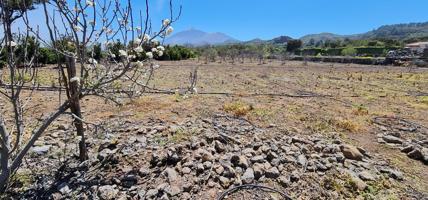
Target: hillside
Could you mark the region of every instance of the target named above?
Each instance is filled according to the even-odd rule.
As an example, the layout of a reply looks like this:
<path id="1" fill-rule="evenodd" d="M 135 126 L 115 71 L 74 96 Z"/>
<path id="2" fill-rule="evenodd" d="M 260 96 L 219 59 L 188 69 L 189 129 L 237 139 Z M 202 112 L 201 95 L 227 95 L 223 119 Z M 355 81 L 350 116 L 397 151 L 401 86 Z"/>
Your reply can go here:
<path id="1" fill-rule="evenodd" d="M 312 39 L 314 42 L 330 40 L 342 40 L 346 38 L 353 39 L 387 39 L 404 40 L 412 38 L 424 37 L 428 36 L 428 22 L 423 23 L 411 23 L 405 24 L 385 25 L 378 28 L 372 31 L 360 34 L 346 35 L 341 35 L 330 33 L 311 34 L 304 36 L 300 38 L 305 44 L 309 43 Z"/>

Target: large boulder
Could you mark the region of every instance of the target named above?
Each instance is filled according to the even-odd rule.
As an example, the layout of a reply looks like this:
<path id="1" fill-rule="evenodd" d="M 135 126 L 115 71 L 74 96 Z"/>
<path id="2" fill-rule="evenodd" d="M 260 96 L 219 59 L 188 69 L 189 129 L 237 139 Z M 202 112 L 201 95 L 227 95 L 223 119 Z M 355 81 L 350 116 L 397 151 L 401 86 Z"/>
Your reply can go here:
<path id="1" fill-rule="evenodd" d="M 363 154 L 355 147 L 351 145 L 343 145 L 340 147 L 342 152 L 347 159 L 357 160 L 361 161 L 363 157 Z"/>

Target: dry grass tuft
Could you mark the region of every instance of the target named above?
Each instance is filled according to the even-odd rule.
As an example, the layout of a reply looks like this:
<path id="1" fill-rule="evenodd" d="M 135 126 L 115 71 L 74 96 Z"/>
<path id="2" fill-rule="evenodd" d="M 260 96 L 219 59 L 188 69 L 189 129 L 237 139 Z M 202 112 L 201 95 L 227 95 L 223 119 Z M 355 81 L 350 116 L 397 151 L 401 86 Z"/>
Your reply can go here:
<path id="1" fill-rule="evenodd" d="M 336 120 L 335 125 L 336 127 L 352 132 L 356 132 L 360 130 L 361 129 L 359 125 L 356 123 L 350 120 L 338 119 L 340 120 Z"/>
<path id="2" fill-rule="evenodd" d="M 251 105 L 241 101 L 233 101 L 235 102 L 225 103 L 223 106 L 223 108 L 226 112 L 231 113 L 236 116 L 245 116 L 255 108 Z"/>

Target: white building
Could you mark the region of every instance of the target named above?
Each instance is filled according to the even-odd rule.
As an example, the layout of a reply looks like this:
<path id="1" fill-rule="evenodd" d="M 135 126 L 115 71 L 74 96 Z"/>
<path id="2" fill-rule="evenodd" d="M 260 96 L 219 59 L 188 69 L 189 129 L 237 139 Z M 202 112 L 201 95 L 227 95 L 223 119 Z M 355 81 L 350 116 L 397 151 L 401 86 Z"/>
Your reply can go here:
<path id="1" fill-rule="evenodd" d="M 412 43 L 408 44 L 405 46 L 406 48 L 416 52 L 422 53 L 425 50 L 423 49 L 428 49 L 428 42 L 418 42 L 416 43 Z"/>

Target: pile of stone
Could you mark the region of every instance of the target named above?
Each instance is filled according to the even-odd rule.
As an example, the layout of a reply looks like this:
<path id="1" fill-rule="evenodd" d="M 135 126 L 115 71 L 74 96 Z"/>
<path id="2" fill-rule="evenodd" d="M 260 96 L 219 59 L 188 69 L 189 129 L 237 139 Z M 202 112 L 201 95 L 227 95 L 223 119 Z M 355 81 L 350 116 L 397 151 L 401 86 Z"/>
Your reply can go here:
<path id="1" fill-rule="evenodd" d="M 272 126 L 268 128 L 259 128 L 244 119 L 225 116 L 215 116 L 209 119 L 192 119 L 179 124 L 169 124 L 160 120 L 152 120 L 138 123 L 130 122 L 111 122 L 110 133 L 103 138 L 93 136 L 88 139 L 95 151 L 91 151 L 90 160 L 84 163 L 66 164 L 57 175 L 48 180 L 42 179 L 36 184 L 39 188 L 27 191 L 24 196 L 29 198 L 43 194 L 45 198 L 60 199 L 67 198 L 90 199 L 216 199 L 226 190 L 245 184 L 254 184 L 268 186 L 284 192 L 293 198 L 320 198 L 335 199 L 348 198 L 368 189 L 369 185 L 381 180 L 399 181 L 403 180 L 403 174 L 383 160 L 361 148 L 343 142 L 339 139 L 319 135 L 305 136 L 281 131 Z M 335 186 L 339 184 L 349 185 L 339 192 Z"/>
<path id="2" fill-rule="evenodd" d="M 393 147 L 399 148 L 401 152 L 405 153 L 410 158 L 421 161 L 426 165 L 428 165 L 428 133 L 425 128 L 421 126 L 405 120 L 396 118 L 375 118 L 375 122 L 378 126 L 380 131 L 377 135 L 379 143 L 387 144 Z"/>

